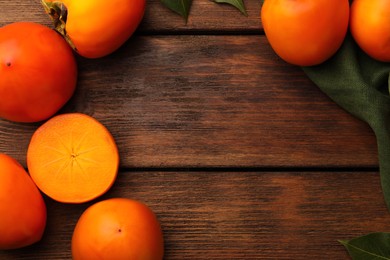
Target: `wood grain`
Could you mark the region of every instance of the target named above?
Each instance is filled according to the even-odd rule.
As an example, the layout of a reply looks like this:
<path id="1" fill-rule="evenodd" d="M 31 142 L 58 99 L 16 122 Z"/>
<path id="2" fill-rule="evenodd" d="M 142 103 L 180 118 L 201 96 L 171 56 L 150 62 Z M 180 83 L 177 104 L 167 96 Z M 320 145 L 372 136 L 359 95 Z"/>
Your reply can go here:
<path id="1" fill-rule="evenodd" d="M 174 34 L 186 32 L 193 33 L 195 32 L 200 33 L 211 31 L 222 33 L 240 32 L 241 33 L 261 33 L 260 11 L 261 5 L 261 1 L 245 1 L 248 16 L 245 16 L 233 7 L 225 4 L 217 4 L 208 0 L 199 0 L 193 1 L 190 16 L 187 22 L 180 16 L 174 13 L 161 4 L 160 0 L 147 0 L 147 4 L 144 18 L 137 32 L 146 33 L 155 33 Z M 39 0 L 10 1 L 0 0 L 0 26 L 17 21 L 32 21 L 51 26 L 51 20 L 44 12 Z"/>
<path id="2" fill-rule="evenodd" d="M 115 53 L 102 59 L 90 60 L 77 57 L 79 68 L 79 80 L 76 93 L 70 101 L 59 113 L 80 112 L 91 115 L 108 127 L 117 142 L 121 158 L 121 167 L 118 178 L 112 189 L 98 200 L 113 197 L 127 197 L 143 201 L 155 211 L 162 225 L 165 241 L 165 259 L 295 259 L 349 259 L 345 249 L 336 241 L 388 229 L 390 219 L 384 203 L 379 180 L 376 140 L 370 128 L 341 109 L 308 80 L 300 68 L 289 65 L 279 59 L 272 50 L 263 34 L 259 16 L 261 1 L 245 0 L 248 18 L 229 5 L 218 5 L 208 0 L 195 0 L 187 23 L 179 16 L 168 10 L 157 0 L 148 0 L 144 19 L 135 35 Z M 0 259 L 71 259 L 70 244 L 73 228 L 80 214 L 95 201 L 79 205 L 60 204 L 45 197 L 48 208 L 48 225 L 42 241 L 30 247 L 9 251 L 0 251 Z M 0 119 L 0 150 L 14 157 L 24 165 L 27 148 L 32 134 L 41 123 L 27 124 L 15 123 Z M 31 21 L 51 26 L 51 21 L 43 11 L 38 0 L 12 1 L 0 0 L 0 26 L 17 21 Z"/>
<path id="3" fill-rule="evenodd" d="M 46 15 L 43 8 L 40 3 L 40 0 L 13 1 L 0 0 L 0 27 L 10 23 L 23 21 L 34 22 L 40 23 L 48 26 L 52 25 L 50 18 Z"/>
<path id="4" fill-rule="evenodd" d="M 347 239 L 370 232 L 387 230 L 390 220 L 383 201 L 377 172 L 195 172 L 122 172 L 114 186 L 102 199 L 120 196 L 140 200 L 147 204 L 156 212 L 163 229 L 165 241 L 165 259 L 306 259 L 348 259 L 345 249 L 336 241 L 340 239 Z M 0 258 L 4 260 L 19 259 L 70 259 L 70 240 L 75 223 L 84 209 L 91 204 L 75 205 L 62 204 L 46 199 L 49 211 L 49 219 L 46 232 L 41 242 L 28 248 L 8 252 L 0 251 Z"/>
<path id="5" fill-rule="evenodd" d="M 310 82 L 299 68 L 287 64 L 278 59 L 262 36 L 141 36 L 133 39 L 113 55 L 99 60 L 79 59 L 79 85 L 73 99 L 62 112 L 82 112 L 95 117 L 108 127 L 119 145 L 123 167 L 330 167 L 334 166 L 347 167 L 375 167 L 377 163 L 375 138 L 368 126 L 349 115 L 328 99 L 315 85 Z M 6 151 L 23 162 L 30 137 L 36 126 L 0 121 L 0 150 Z"/>
<path id="6" fill-rule="evenodd" d="M 248 15 L 249 16 L 245 16 L 232 6 L 224 4 L 217 4 L 209 0 L 194 0 L 191 9 L 189 18 L 187 22 L 181 17 L 175 14 L 161 4 L 159 0 L 148 0 L 145 16 L 140 28 L 140 32 L 150 32 L 157 31 L 161 33 L 167 33 L 171 34 L 183 32 L 200 33 L 211 31 L 219 34 L 232 33 L 262 33 L 262 28 L 260 19 L 261 1 L 248 0 L 244 1 Z"/>

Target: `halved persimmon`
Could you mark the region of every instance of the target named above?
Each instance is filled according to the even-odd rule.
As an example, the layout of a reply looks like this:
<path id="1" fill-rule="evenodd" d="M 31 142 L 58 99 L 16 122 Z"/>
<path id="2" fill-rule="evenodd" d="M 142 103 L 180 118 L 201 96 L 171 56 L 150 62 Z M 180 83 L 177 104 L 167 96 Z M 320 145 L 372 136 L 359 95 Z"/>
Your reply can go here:
<path id="1" fill-rule="evenodd" d="M 67 203 L 81 203 L 92 200 L 105 193 L 112 185 L 116 178 L 119 165 L 119 154 L 114 140 L 107 128 L 95 119 L 90 116 L 79 113 L 68 113 L 59 115 L 52 118 L 39 127 L 33 135 L 30 142 L 27 153 L 27 163 L 29 172 L 32 178 L 40 190 L 48 196 L 57 201 Z"/>

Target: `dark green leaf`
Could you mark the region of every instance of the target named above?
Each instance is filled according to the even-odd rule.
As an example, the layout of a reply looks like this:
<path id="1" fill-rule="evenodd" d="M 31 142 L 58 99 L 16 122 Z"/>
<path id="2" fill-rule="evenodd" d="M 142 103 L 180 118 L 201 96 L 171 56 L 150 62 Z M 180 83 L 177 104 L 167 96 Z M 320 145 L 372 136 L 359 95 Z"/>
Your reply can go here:
<path id="1" fill-rule="evenodd" d="M 168 8 L 177 13 L 186 19 L 187 22 L 192 2 L 192 0 L 161 0 L 162 4 L 166 6 Z"/>
<path id="2" fill-rule="evenodd" d="M 247 16 L 247 14 L 245 6 L 243 0 L 213 0 L 214 2 L 219 3 L 224 3 L 232 5 L 237 8 L 240 12 L 246 16 Z"/>
<path id="3" fill-rule="evenodd" d="M 379 233 L 373 233 L 360 237 L 350 240 L 338 241 L 343 244 L 348 251 L 353 260 L 382 260 L 387 259 L 385 260 L 390 260 L 390 233 L 383 233 L 377 232 Z"/>

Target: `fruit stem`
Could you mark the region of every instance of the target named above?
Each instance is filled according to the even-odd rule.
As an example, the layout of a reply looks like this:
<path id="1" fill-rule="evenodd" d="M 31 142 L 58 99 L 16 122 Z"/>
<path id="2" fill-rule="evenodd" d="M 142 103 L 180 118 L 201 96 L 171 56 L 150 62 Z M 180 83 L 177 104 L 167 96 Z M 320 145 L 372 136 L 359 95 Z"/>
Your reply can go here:
<path id="1" fill-rule="evenodd" d="M 54 28 L 57 32 L 61 34 L 71 47 L 76 51 L 76 47 L 75 46 L 66 32 L 66 26 L 67 16 L 68 12 L 66 7 L 62 2 L 41 0 L 41 4 L 42 4 L 44 8 L 46 13 L 50 16 L 54 24 Z"/>

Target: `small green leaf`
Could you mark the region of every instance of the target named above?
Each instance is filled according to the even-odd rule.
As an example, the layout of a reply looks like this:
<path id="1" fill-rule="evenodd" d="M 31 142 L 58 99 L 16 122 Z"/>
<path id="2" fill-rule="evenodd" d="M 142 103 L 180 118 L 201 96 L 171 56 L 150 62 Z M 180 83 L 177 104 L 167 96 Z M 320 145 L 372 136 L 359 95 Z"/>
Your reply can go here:
<path id="1" fill-rule="evenodd" d="M 246 16 L 248 16 L 243 0 L 213 0 L 214 2 L 219 3 L 224 3 L 232 5 L 237 8 L 240 12 Z"/>
<path id="2" fill-rule="evenodd" d="M 186 22 L 187 21 L 192 3 L 192 0 L 161 0 L 162 4 L 166 6 L 168 8 L 185 18 Z"/>
<path id="3" fill-rule="evenodd" d="M 349 240 L 344 240 L 338 241 L 344 245 L 353 260 L 390 260 L 390 233 L 377 232 L 379 233 L 373 233 L 363 236 Z"/>

